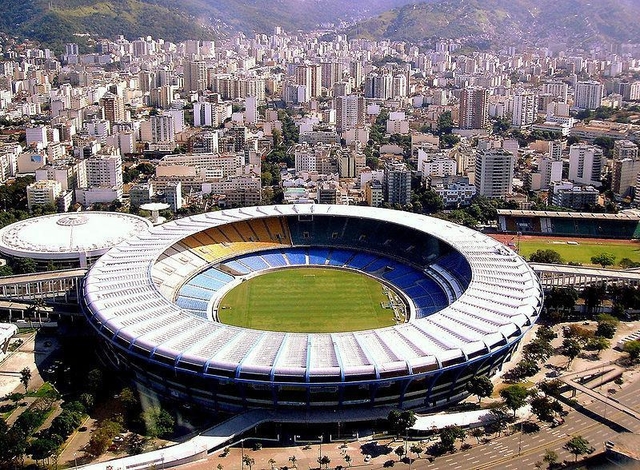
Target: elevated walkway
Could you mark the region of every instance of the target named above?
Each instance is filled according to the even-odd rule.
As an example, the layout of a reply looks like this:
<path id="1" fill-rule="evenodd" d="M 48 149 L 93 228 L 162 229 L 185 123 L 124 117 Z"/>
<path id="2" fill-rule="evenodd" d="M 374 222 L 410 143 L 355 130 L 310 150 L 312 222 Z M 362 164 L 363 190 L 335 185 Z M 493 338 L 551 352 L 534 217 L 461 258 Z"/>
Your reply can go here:
<path id="1" fill-rule="evenodd" d="M 617 376 L 621 374 L 623 369 L 616 366 L 609 366 L 605 370 L 601 367 L 577 372 L 558 377 L 559 380 L 575 390 L 584 393 L 588 396 L 601 402 L 640 421 L 640 413 L 635 410 L 620 403 L 616 400 L 593 390 L 584 385 L 577 382 L 576 380 L 584 377 L 588 377 L 599 373 L 603 374 L 602 381 L 605 382 L 604 377 L 608 375 L 613 376 Z"/>
<path id="2" fill-rule="evenodd" d="M 74 296 L 74 298 L 79 298 L 82 281 L 87 272 L 87 269 L 71 269 L 46 272 L 42 272 L 20 275 L 0 277 L 0 299 L 11 300 L 32 300 L 45 298 L 49 299 L 52 298 Z"/>
<path id="3" fill-rule="evenodd" d="M 556 287 L 571 286 L 580 288 L 595 284 L 598 282 L 605 281 L 610 284 L 614 284 L 634 286 L 640 285 L 640 271 L 634 270 L 619 270 L 556 264 L 536 263 L 529 263 L 531 267 L 538 276 L 543 287 Z"/>

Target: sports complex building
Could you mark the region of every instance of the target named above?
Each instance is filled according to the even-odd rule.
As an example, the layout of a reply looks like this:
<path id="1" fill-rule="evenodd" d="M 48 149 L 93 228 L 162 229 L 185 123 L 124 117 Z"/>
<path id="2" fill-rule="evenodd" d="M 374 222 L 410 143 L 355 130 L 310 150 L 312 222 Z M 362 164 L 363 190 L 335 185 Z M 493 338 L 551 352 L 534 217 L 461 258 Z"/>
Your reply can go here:
<path id="1" fill-rule="evenodd" d="M 545 211 L 517 210 L 498 209 L 498 229 L 505 233 L 534 235 L 583 237 L 631 239 L 640 239 L 640 213 L 635 210 L 622 211 L 616 214 L 600 213 L 565 212 Z"/>
<path id="2" fill-rule="evenodd" d="M 474 375 L 493 375 L 509 359 L 526 331 L 533 326 L 542 306 L 543 296 L 539 282 L 528 264 L 509 248 L 480 233 L 446 221 L 400 211 L 351 206 L 319 205 L 286 205 L 223 210 L 189 217 L 144 230 L 118 245 L 102 256 L 88 273 L 84 286 L 84 312 L 100 338 L 105 358 L 146 387 L 168 398 L 199 404 L 213 410 L 236 411 L 253 408 L 286 409 L 347 409 L 391 406 L 416 409 L 436 408 L 466 397 L 465 385 Z M 348 271 L 376 279 L 401 303 L 395 325 L 377 329 L 315 333 L 266 331 L 223 324 L 218 320 L 222 297 L 245 282 L 269 272 L 315 266 Z M 342 315 L 360 315 L 359 311 L 344 311 Z"/>
<path id="3" fill-rule="evenodd" d="M 145 230 L 152 225 L 150 221 L 136 215 L 112 212 L 87 211 L 80 213 L 66 213 L 41 216 L 19 221 L 0 229 L 0 255 L 10 259 L 31 258 L 44 270 L 50 262 L 59 268 L 73 268 L 90 266 L 101 256 L 114 246 L 137 233 Z"/>

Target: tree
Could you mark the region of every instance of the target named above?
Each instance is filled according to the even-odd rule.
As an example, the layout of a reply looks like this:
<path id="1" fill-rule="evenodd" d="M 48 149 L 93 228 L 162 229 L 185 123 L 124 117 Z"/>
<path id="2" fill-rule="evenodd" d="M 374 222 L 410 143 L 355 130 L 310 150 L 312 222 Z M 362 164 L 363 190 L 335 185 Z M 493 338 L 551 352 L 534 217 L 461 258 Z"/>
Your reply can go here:
<path id="1" fill-rule="evenodd" d="M 546 325 L 541 325 L 536 332 L 536 339 L 544 342 L 549 343 L 554 339 L 557 338 L 557 334 L 553 330 L 552 328 Z"/>
<path id="2" fill-rule="evenodd" d="M 535 361 L 545 361 L 554 354 L 554 349 L 549 342 L 541 339 L 537 338 L 531 342 L 523 347 L 523 356 L 528 359 Z"/>
<path id="3" fill-rule="evenodd" d="M 417 458 L 420 458 L 420 454 L 424 452 L 424 448 L 419 445 L 414 443 L 414 444 L 411 445 L 409 451 L 415 454 L 416 454 Z"/>
<path id="4" fill-rule="evenodd" d="M 492 408 L 490 410 L 492 421 L 491 426 L 491 430 L 496 432 L 500 436 L 501 432 L 505 427 L 510 417 L 508 413 L 507 408 L 503 402 L 492 404 Z"/>
<path id="5" fill-rule="evenodd" d="M 595 337 L 595 332 L 589 329 L 580 326 L 576 324 L 571 324 L 563 329 L 563 333 L 565 338 L 572 338 L 577 340 L 582 344 L 586 344 L 589 340 Z"/>
<path id="6" fill-rule="evenodd" d="M 463 440 L 466 434 L 464 430 L 458 426 L 454 425 L 450 425 L 443 428 L 439 431 L 440 443 L 442 450 L 446 452 L 453 452 L 455 449 L 455 441 L 458 439 Z"/>
<path id="7" fill-rule="evenodd" d="M 293 468 L 297 468 L 296 462 L 297 464 L 297 459 L 295 455 L 293 455 L 288 458 L 288 459 L 291 463 L 293 467 Z"/>
<path id="8" fill-rule="evenodd" d="M 12 268 L 15 274 L 24 274 L 35 273 L 37 270 L 37 265 L 34 259 L 30 258 L 17 258 L 14 262 Z"/>
<path id="9" fill-rule="evenodd" d="M 516 381 L 535 375 L 540 369 L 536 361 L 531 359 L 526 355 L 511 371 L 509 374 L 509 378 Z"/>
<path id="10" fill-rule="evenodd" d="M 144 412 L 142 417 L 146 426 L 147 434 L 151 437 L 159 437 L 166 436 L 172 433 L 175 421 L 169 412 L 159 407 L 153 407 Z"/>
<path id="11" fill-rule="evenodd" d="M 575 358 L 579 355 L 582 349 L 580 342 L 575 339 L 571 338 L 564 338 L 561 349 L 561 354 L 569 358 L 568 365 L 570 365 Z"/>
<path id="12" fill-rule="evenodd" d="M 71 434 L 81 422 L 83 416 L 65 409 L 61 414 L 54 418 L 49 429 L 50 432 L 65 437 L 65 438 Z"/>
<path id="13" fill-rule="evenodd" d="M 562 258 L 558 252 L 554 250 L 548 249 L 539 249 L 529 255 L 529 260 L 532 262 L 554 264 L 562 264 L 563 262 Z"/>
<path id="14" fill-rule="evenodd" d="M 544 455 L 543 458 L 543 462 L 547 463 L 549 467 L 552 467 L 558 460 L 559 456 L 558 456 L 557 452 L 554 451 L 550 449 L 545 449 Z"/>
<path id="15" fill-rule="evenodd" d="M 30 369 L 27 366 L 20 371 L 20 381 L 22 385 L 23 385 L 25 389 L 25 394 L 28 390 L 28 386 L 32 376 Z"/>
<path id="16" fill-rule="evenodd" d="M 250 470 L 255 463 L 255 459 L 247 455 L 242 456 L 242 460 L 243 464 L 248 466 Z"/>
<path id="17" fill-rule="evenodd" d="M 27 444 L 27 435 L 15 428 L 9 428 L 4 419 L 0 417 L 0 466 L 4 464 L 6 466 L 12 468 L 14 467 L 13 462 L 21 457 L 26 452 Z"/>
<path id="18" fill-rule="evenodd" d="M 627 353 L 631 361 L 636 362 L 640 356 L 640 340 L 631 340 L 633 341 L 628 341 L 624 343 L 623 347 L 623 351 Z"/>
<path id="19" fill-rule="evenodd" d="M 591 261 L 593 264 L 597 264 L 604 268 L 608 266 L 612 266 L 615 262 L 616 256 L 610 253 L 602 253 L 591 257 Z"/>
<path id="20" fill-rule="evenodd" d="M 271 457 L 268 461 L 269 464 L 272 469 L 274 468 L 276 461 L 276 460 L 272 458 Z"/>
<path id="21" fill-rule="evenodd" d="M 578 298 L 578 293 L 574 287 L 561 287 L 563 288 L 554 287 L 545 296 L 545 310 L 550 319 L 554 321 L 560 321 L 562 318 L 564 313 L 572 311 Z"/>
<path id="22" fill-rule="evenodd" d="M 545 380 L 539 383 L 538 386 L 541 391 L 547 395 L 556 397 L 560 395 L 560 391 L 563 385 L 561 381 L 557 379 L 550 380 Z"/>
<path id="23" fill-rule="evenodd" d="M 558 401 L 545 395 L 537 395 L 530 401 L 531 410 L 539 420 L 549 422 L 553 420 L 555 414 L 562 411 L 562 407 Z"/>
<path id="24" fill-rule="evenodd" d="M 517 410 L 526 404 L 526 401 L 529 394 L 527 389 L 523 385 L 519 384 L 513 384 L 501 390 L 500 394 L 504 401 L 506 406 L 513 411 L 514 418 Z"/>
<path id="25" fill-rule="evenodd" d="M 53 439 L 42 437 L 40 437 L 31 442 L 29 446 L 28 452 L 32 457 L 35 461 L 48 459 L 54 455 L 58 449 L 59 445 Z"/>
<path id="26" fill-rule="evenodd" d="M 416 418 L 414 412 L 409 410 L 402 411 L 398 410 L 393 410 L 389 412 L 387 419 L 391 428 L 399 435 L 404 432 L 405 433 L 411 427 L 415 424 Z"/>
<path id="27" fill-rule="evenodd" d="M 91 410 L 93 408 L 95 401 L 94 395 L 90 393 L 82 393 L 78 398 L 79 402 L 83 405 L 85 409 Z"/>
<path id="28" fill-rule="evenodd" d="M 486 376 L 482 375 L 483 376 L 474 376 L 467 384 L 466 388 L 469 393 L 478 397 L 478 403 L 480 403 L 483 397 L 488 397 L 492 394 L 493 390 L 493 384 L 490 379 Z"/>
<path id="29" fill-rule="evenodd" d="M 87 452 L 92 455 L 96 457 L 103 454 L 109 446 L 111 442 L 112 438 L 108 433 L 103 430 L 99 428 L 92 435 L 87 448 Z"/>
<path id="30" fill-rule="evenodd" d="M 476 427 L 471 430 L 471 436 L 472 436 L 477 439 L 476 440 L 479 445 L 480 443 L 481 438 L 485 435 L 485 430 L 481 427 Z"/>
<path id="31" fill-rule="evenodd" d="M 587 440 L 580 435 L 578 435 L 571 438 L 565 445 L 565 449 L 571 453 L 575 455 L 575 461 L 577 461 L 578 456 L 590 453 L 592 449 Z"/>
<path id="32" fill-rule="evenodd" d="M 101 370 L 96 368 L 97 369 L 93 369 L 87 374 L 86 387 L 90 392 L 94 394 L 98 392 L 102 388 L 103 380 L 103 374 Z"/>
<path id="33" fill-rule="evenodd" d="M 323 457 L 319 457 L 318 456 L 317 461 L 321 466 L 324 465 L 326 469 L 327 468 L 331 461 L 330 457 L 326 455 L 321 456 Z"/>
<path id="34" fill-rule="evenodd" d="M 451 134 L 442 134 L 439 139 L 439 143 L 441 148 L 446 149 L 452 148 L 457 144 L 460 142 L 460 137 L 457 135 L 453 134 L 449 133 Z"/>
<path id="35" fill-rule="evenodd" d="M 640 263 L 632 261 L 630 258 L 626 257 L 620 260 L 619 265 L 622 269 L 629 269 L 633 268 L 640 267 Z"/>
<path id="36" fill-rule="evenodd" d="M 9 265 L 3 265 L 5 266 L 0 266 L 0 276 L 12 276 L 14 273 L 12 269 Z"/>
<path id="37" fill-rule="evenodd" d="M 600 357 L 601 352 L 609 348 L 610 346 L 610 341 L 603 337 L 598 336 L 598 337 L 591 339 L 587 342 L 586 349 L 595 351 L 598 358 Z"/>
<path id="38" fill-rule="evenodd" d="M 394 452 L 397 456 L 400 461 L 405 454 L 405 449 L 404 445 L 399 445 L 394 450 Z"/>
<path id="39" fill-rule="evenodd" d="M 345 453 L 344 455 L 344 459 L 347 463 L 350 468 L 352 463 L 352 458 L 349 454 Z"/>
<path id="40" fill-rule="evenodd" d="M 601 314 L 597 316 L 598 320 L 598 324 L 596 332 L 596 336 L 598 336 L 610 339 L 614 337 L 617 327 L 619 323 L 619 320 L 611 315 L 607 314 Z"/>
<path id="41" fill-rule="evenodd" d="M 583 289 L 581 296 L 585 301 L 585 306 L 588 313 L 592 313 L 596 311 L 599 306 L 601 305 L 606 293 L 606 285 L 591 285 Z"/>
<path id="42" fill-rule="evenodd" d="M 441 113 L 438 119 L 437 128 L 438 135 L 443 136 L 441 135 L 451 134 L 453 129 L 453 122 L 452 115 L 450 111 L 446 111 Z"/>

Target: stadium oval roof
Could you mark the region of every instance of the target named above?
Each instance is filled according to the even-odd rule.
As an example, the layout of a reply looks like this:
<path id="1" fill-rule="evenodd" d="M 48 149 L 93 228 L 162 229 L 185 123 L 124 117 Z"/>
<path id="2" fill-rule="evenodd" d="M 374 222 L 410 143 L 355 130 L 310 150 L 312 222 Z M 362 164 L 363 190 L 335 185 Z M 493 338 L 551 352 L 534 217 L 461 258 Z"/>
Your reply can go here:
<path id="1" fill-rule="evenodd" d="M 535 321 L 542 305 L 542 291 L 536 275 L 524 260 L 504 245 L 478 232 L 440 219 L 399 211 L 366 207 L 331 205 L 282 205 L 234 209 L 196 215 L 151 228 L 116 246 L 101 258 L 88 273 L 85 284 L 86 313 L 93 325 L 115 345 L 177 367 L 197 367 L 212 375 L 240 378 L 243 373 L 257 375 L 273 381 L 280 377 L 297 377 L 299 381 L 308 382 L 320 377 L 341 381 L 365 375 L 375 379 L 422 373 L 482 356 L 515 343 Z M 160 256 L 186 237 L 210 228 L 252 219 L 288 216 L 310 217 L 315 215 L 363 218 L 398 224 L 440 239 L 463 255 L 471 266 L 472 276 L 469 286 L 447 307 L 426 317 L 383 329 L 338 333 L 289 333 L 254 330 L 226 325 L 189 314 L 170 300 L 170 295 L 162 292 L 162 270 L 153 268 Z M 203 270 L 207 263 L 184 251 L 175 255 L 179 268 L 170 273 L 183 279 Z"/>
<path id="2" fill-rule="evenodd" d="M 122 213 L 88 211 L 77 213 L 65 213 L 41 216 L 14 223 L 0 230 L 0 253 L 15 257 L 28 257 L 41 260 L 65 260 L 97 257 L 105 253 L 114 246 L 151 226 L 150 221 L 138 216 Z"/>

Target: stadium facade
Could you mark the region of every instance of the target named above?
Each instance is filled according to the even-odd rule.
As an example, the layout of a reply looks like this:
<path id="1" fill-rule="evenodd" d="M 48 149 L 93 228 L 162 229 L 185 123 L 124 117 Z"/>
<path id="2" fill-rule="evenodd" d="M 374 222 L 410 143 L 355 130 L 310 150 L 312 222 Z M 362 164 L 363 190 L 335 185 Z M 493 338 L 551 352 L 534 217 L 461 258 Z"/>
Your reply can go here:
<path id="1" fill-rule="evenodd" d="M 288 205 L 235 209 L 192 216 L 146 230 L 110 250 L 91 269 L 84 284 L 84 312 L 100 338 L 103 355 L 115 367 L 132 374 L 138 382 L 164 396 L 216 410 L 236 411 L 253 408 L 286 409 L 352 409 L 390 406 L 417 409 L 434 409 L 466 397 L 466 383 L 476 375 L 491 375 L 499 371 L 537 319 L 544 297 L 535 274 L 518 254 L 481 233 L 442 220 L 404 212 L 364 207 L 324 205 Z M 376 330 L 328 333 L 290 333 L 242 328 L 216 322 L 219 297 L 247 277 L 271 270 L 312 265 L 351 269 L 376 278 L 403 298 L 409 312 L 407 321 Z"/>

